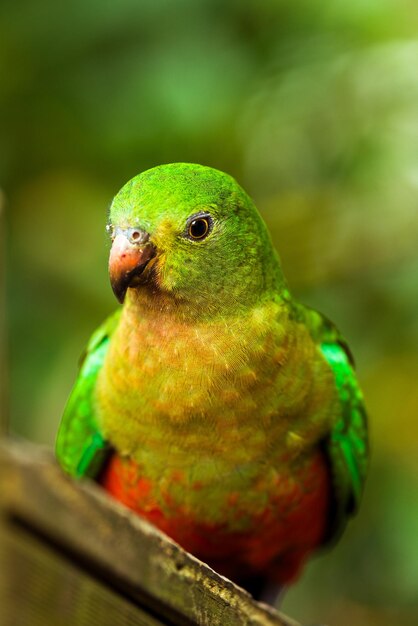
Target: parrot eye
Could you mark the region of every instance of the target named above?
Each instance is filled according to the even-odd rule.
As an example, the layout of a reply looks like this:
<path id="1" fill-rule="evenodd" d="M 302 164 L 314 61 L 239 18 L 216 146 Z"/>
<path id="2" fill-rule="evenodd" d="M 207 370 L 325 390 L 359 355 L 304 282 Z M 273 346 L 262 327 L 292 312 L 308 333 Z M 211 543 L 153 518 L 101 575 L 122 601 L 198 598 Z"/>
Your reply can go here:
<path id="1" fill-rule="evenodd" d="M 213 225 L 213 220 L 209 214 L 199 214 L 193 216 L 188 220 L 186 230 L 186 235 L 189 239 L 196 240 L 202 240 L 207 237 L 210 233 L 212 229 Z"/>

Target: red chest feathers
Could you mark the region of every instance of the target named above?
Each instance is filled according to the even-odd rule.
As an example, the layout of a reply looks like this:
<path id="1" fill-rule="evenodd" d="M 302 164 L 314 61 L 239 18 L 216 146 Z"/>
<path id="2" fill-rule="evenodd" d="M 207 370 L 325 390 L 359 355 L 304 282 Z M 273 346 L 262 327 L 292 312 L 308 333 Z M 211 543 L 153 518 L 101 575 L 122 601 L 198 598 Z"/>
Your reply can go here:
<path id="1" fill-rule="evenodd" d="M 101 478 L 101 485 L 118 500 L 154 524 L 187 550 L 210 565 L 221 574 L 236 580 L 245 575 L 255 575 L 260 572 L 284 584 L 296 579 L 308 555 L 323 542 L 327 529 L 331 493 L 329 473 L 326 461 L 322 453 L 318 451 L 309 461 L 298 468 L 297 475 L 293 475 L 290 488 L 277 494 L 273 493 L 268 496 L 264 509 L 251 514 L 244 530 L 232 529 L 227 519 L 214 522 L 198 519 L 189 506 L 175 511 L 165 506 L 156 498 L 153 483 L 143 476 L 134 462 L 114 455 Z M 239 499 L 239 494 L 231 492 L 228 497 L 229 506 L 234 509 Z M 194 485 L 189 488 L 197 489 L 199 485 Z M 176 478 L 173 474 L 173 485 Z"/>

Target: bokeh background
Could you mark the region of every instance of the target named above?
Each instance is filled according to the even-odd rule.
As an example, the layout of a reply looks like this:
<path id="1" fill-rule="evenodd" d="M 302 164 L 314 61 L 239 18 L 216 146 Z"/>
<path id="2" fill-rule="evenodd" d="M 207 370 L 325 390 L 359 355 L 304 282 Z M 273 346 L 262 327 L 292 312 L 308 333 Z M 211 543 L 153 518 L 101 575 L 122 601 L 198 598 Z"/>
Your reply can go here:
<path id="1" fill-rule="evenodd" d="M 415 0 L 298 0 L 260 0 L 246 3 L 235 0 L 120 0 L 116 2 L 77 0 L 64 4 L 49 0 L 2 0 L 0 7 L 0 183 L 3 193 L 3 232 L 6 249 L 6 328 L 1 340 L 6 363 L 1 372 L 1 384 L 6 391 L 11 429 L 17 434 L 52 445 L 62 409 L 76 374 L 77 359 L 90 333 L 116 305 L 107 280 L 106 211 L 116 191 L 137 172 L 163 162 L 190 161 L 214 166 L 232 173 L 252 195 L 269 226 L 294 293 L 304 302 L 323 311 L 339 325 L 352 346 L 370 414 L 373 457 L 362 509 L 335 550 L 311 561 L 301 581 L 286 595 L 282 609 L 305 624 L 406 626 L 418 624 L 418 71 L 418 12 Z"/>

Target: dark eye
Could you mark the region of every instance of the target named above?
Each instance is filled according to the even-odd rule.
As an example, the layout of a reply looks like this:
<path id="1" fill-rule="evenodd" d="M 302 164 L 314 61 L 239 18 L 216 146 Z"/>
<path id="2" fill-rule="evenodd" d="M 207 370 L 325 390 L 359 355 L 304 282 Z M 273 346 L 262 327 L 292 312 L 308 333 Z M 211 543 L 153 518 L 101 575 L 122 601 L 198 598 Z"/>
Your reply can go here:
<path id="1" fill-rule="evenodd" d="M 208 215 L 201 216 L 196 216 L 191 218 L 188 223 L 187 228 L 187 234 L 190 239 L 197 240 L 201 240 L 205 238 L 210 232 L 212 227 L 212 218 Z"/>

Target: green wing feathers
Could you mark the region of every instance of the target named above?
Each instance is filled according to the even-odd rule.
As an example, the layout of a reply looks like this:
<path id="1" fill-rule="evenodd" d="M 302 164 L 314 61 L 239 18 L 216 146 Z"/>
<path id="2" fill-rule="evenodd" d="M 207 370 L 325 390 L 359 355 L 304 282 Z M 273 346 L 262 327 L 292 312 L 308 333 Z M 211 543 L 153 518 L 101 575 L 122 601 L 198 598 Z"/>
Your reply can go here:
<path id="1" fill-rule="evenodd" d="M 324 444 L 326 453 L 329 459 L 332 474 L 335 499 L 332 524 L 330 530 L 331 539 L 337 538 L 343 530 L 350 515 L 356 512 L 359 506 L 367 474 L 369 453 L 367 427 L 367 416 L 362 393 L 355 374 L 353 358 L 346 342 L 334 324 L 318 312 L 305 308 L 305 319 L 313 337 L 333 372 L 337 390 L 341 405 L 341 413 Z"/>
<path id="2" fill-rule="evenodd" d="M 56 444 L 56 454 L 59 461 L 66 472 L 77 477 L 85 476 L 96 477 L 108 455 L 109 447 L 100 432 L 95 413 L 94 404 L 94 392 L 98 374 L 103 364 L 104 358 L 107 351 L 110 337 L 116 325 L 120 315 L 120 310 L 109 318 L 105 322 L 92 336 L 83 357 L 78 377 L 65 408 L 58 432 Z"/>
<path id="3" fill-rule="evenodd" d="M 321 346 L 321 350 L 333 371 L 342 408 L 342 414 L 335 424 L 326 442 L 326 450 L 330 460 L 333 476 L 334 490 L 336 498 L 335 525 L 332 534 L 337 535 L 343 529 L 347 516 L 357 511 L 361 498 L 367 473 L 368 461 L 367 418 L 361 391 L 356 380 L 355 374 L 348 357 L 340 343 L 333 343 L 323 342 Z"/>

